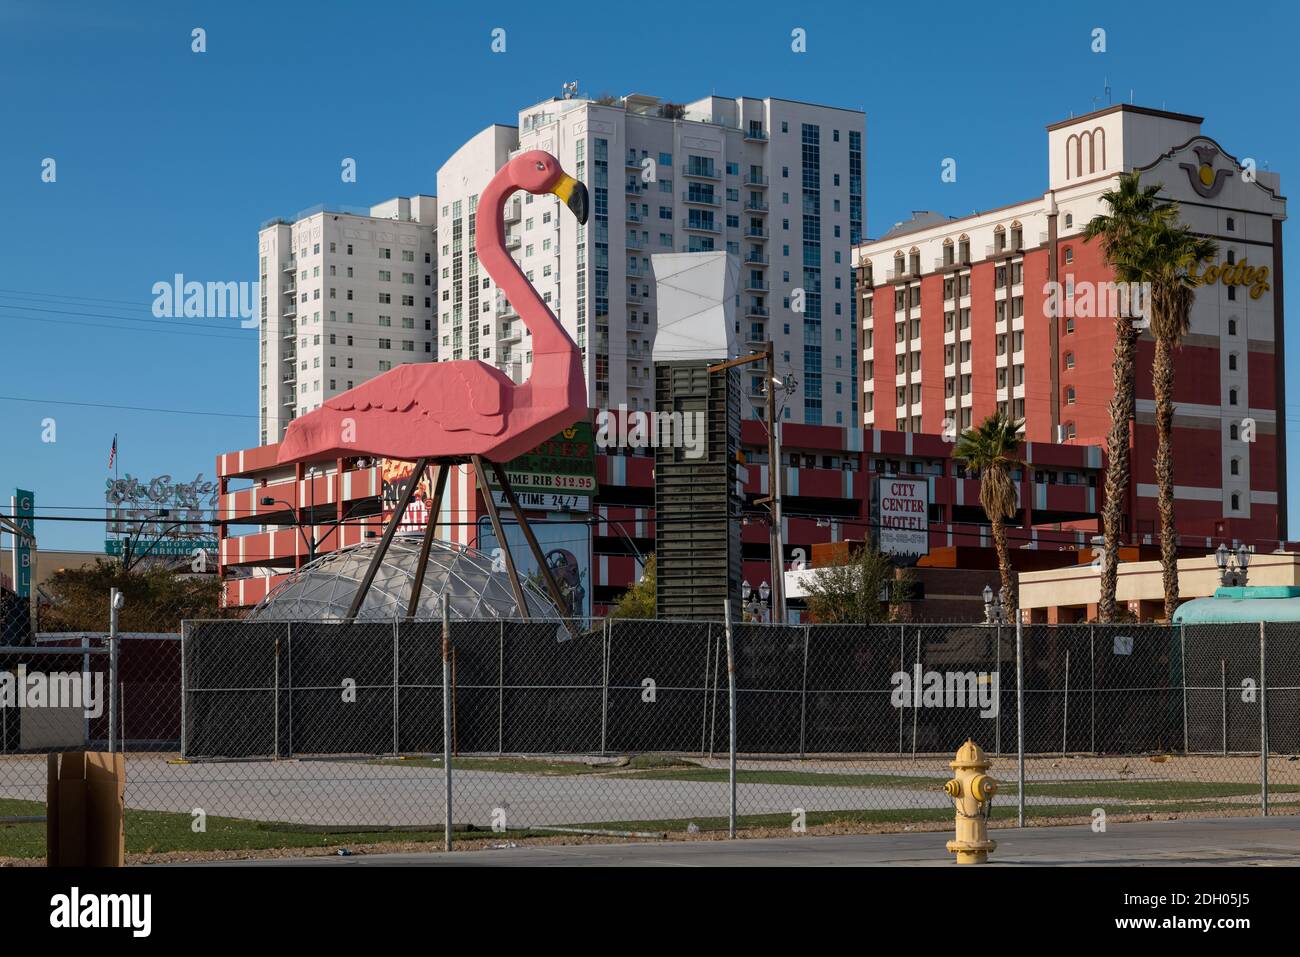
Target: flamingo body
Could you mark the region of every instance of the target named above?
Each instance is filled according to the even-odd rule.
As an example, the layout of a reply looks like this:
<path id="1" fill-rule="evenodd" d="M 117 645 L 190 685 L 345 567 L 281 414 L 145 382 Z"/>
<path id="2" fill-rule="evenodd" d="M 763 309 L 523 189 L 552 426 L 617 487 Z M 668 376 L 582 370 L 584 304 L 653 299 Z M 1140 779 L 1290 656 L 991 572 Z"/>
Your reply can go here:
<path id="1" fill-rule="evenodd" d="M 586 416 L 586 390 L 580 351 L 508 253 L 504 233 L 504 203 L 517 189 L 560 194 L 584 223 L 586 216 L 586 190 L 563 172 L 555 158 L 545 151 L 528 151 L 503 166 L 479 198 L 475 248 L 482 266 L 507 296 L 531 334 L 534 359 L 530 379 L 519 386 L 498 369 L 478 360 L 401 365 L 324 402 L 321 407 L 291 422 L 277 454 L 280 463 L 360 455 L 408 460 L 480 457 L 502 463 L 528 451 Z"/>

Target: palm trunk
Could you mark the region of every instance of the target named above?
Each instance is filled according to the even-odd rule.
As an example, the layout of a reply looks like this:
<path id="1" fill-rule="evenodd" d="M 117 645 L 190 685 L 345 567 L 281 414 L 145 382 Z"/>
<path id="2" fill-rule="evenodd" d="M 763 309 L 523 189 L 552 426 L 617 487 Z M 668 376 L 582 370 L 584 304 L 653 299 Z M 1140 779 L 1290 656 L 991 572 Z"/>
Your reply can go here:
<path id="1" fill-rule="evenodd" d="M 1158 443 L 1155 464 L 1158 489 L 1158 508 L 1160 524 L 1160 546 L 1164 595 L 1164 616 L 1171 620 L 1178 603 L 1179 594 L 1177 560 L 1178 539 L 1175 521 L 1174 482 L 1174 459 L 1172 446 L 1174 369 L 1173 364 L 1173 342 L 1166 337 L 1157 338 L 1153 370 L 1154 401 Z"/>
<path id="2" fill-rule="evenodd" d="M 1016 599 L 1011 571 L 1005 520 L 1001 515 L 992 517 L 992 532 L 999 568 L 1001 583 L 1001 592 L 1000 597 L 1007 620 L 1014 621 Z"/>
<path id="3" fill-rule="evenodd" d="M 1130 478 L 1130 425 L 1134 412 L 1134 377 L 1137 331 L 1130 320 L 1121 317 L 1116 323 L 1116 337 L 1113 360 L 1113 394 L 1110 403 L 1111 426 L 1107 442 L 1107 470 L 1105 480 L 1105 500 L 1102 512 L 1104 540 L 1104 557 L 1101 574 L 1098 608 L 1098 619 L 1103 622 L 1112 622 L 1116 614 L 1116 597 L 1119 551 Z"/>

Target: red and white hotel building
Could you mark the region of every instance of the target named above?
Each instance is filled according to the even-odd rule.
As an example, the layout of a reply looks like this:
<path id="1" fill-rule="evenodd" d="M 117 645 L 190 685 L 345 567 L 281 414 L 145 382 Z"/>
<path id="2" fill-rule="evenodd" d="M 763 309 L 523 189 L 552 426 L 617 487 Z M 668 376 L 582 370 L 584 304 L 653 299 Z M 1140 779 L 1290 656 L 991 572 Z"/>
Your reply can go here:
<path id="1" fill-rule="evenodd" d="M 786 570 L 813 559 L 814 546 L 864 538 L 871 525 L 871 490 L 877 476 L 926 478 L 930 491 L 930 565 L 949 571 L 973 560 L 979 569 L 993 568 L 988 525 L 979 502 L 978 480 L 967 479 L 950 458 L 952 444 L 940 436 L 792 423 L 783 426 L 783 524 Z M 277 464 L 277 444 L 220 454 L 217 458 L 219 565 L 225 607 L 250 607 L 309 560 L 307 539 L 315 538 L 318 556 L 382 532 L 380 467 L 365 459 L 341 459 L 285 466 Z M 1097 527 L 1102 455 L 1097 447 L 1031 442 L 1023 450 L 1030 468 L 1016 473 L 1022 510 L 1008 536 L 1026 568 L 1042 568 L 1090 560 L 1087 546 Z M 656 550 L 654 459 L 643 451 L 613 450 L 624 454 L 595 453 L 597 492 L 591 512 L 563 517 L 590 525 L 590 560 L 593 613 L 601 617 L 641 574 L 637 557 Z M 747 502 L 742 530 L 742 573 L 755 587 L 771 578 L 767 509 L 755 501 L 770 491 L 766 432 L 759 420 L 743 420 L 740 435 L 747 460 L 743 488 Z M 438 537 L 475 547 L 479 520 L 487 513 L 470 469 L 459 468 L 450 476 Z M 962 584 L 969 594 L 954 595 L 955 586 L 931 583 L 917 616 L 978 619 L 983 613 L 978 591 L 992 574 Z M 530 512 L 534 517 L 553 519 L 558 516 Z"/>
<path id="2" fill-rule="evenodd" d="M 1047 127 L 1048 189 L 1031 200 L 958 219 L 923 212 L 854 250 L 865 427 L 922 433 L 968 428 L 999 408 L 1025 420 L 1028 440 L 1104 447 L 1109 425 L 1115 319 L 1083 315 L 1082 289 L 1114 280 L 1097 243 L 1084 243 L 1082 233 L 1123 171 L 1136 170 L 1180 205 L 1182 220 L 1218 244 L 1218 255 L 1202 267 L 1207 283 L 1197 290 L 1189 332 L 1176 359 L 1175 462 L 1179 536 L 1261 542 L 1286 540 L 1286 488 L 1282 222 L 1287 209 L 1277 174 L 1257 169 L 1202 133 L 1198 117 L 1120 104 Z M 1154 401 L 1150 372 L 1155 341 L 1144 331 L 1138 343 L 1129 540 L 1148 542 L 1157 530 Z M 1060 282 L 1067 302 L 1056 319 L 1045 308 L 1050 282 Z"/>

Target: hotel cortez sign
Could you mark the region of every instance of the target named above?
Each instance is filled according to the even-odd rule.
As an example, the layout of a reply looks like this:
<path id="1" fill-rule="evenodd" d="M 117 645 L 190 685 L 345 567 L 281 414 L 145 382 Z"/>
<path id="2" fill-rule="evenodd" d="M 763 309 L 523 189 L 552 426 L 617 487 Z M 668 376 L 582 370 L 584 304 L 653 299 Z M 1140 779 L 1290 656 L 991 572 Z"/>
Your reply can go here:
<path id="1" fill-rule="evenodd" d="M 881 477 L 876 480 L 876 505 L 877 543 L 880 551 L 904 562 L 909 562 L 928 554 L 929 514 L 929 482 L 924 478 Z"/>
<path id="2" fill-rule="evenodd" d="M 1234 263 L 1217 263 L 1208 265 L 1199 275 L 1195 266 L 1189 271 L 1189 277 L 1202 285 L 1212 285 L 1217 283 L 1227 286 L 1248 286 L 1251 299 L 1257 299 L 1271 288 L 1269 282 L 1269 266 L 1251 266 L 1246 258 Z"/>

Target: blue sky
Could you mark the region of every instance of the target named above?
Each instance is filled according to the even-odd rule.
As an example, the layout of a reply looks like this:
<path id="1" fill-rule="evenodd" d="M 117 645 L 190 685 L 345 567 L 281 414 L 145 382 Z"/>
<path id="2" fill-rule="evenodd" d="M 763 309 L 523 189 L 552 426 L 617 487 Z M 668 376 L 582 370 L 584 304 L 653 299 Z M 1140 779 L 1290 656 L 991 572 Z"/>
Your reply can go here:
<path id="1" fill-rule="evenodd" d="M 680 102 L 706 94 L 776 96 L 860 108 L 867 112 L 867 233 L 877 236 L 915 208 L 962 214 L 1030 197 L 1045 188 L 1045 124 L 1092 108 L 1108 79 L 1113 99 L 1206 116 L 1204 131 L 1236 156 L 1251 156 L 1282 175 L 1283 193 L 1293 192 L 1300 144 L 1295 4 L 1260 2 L 1239 10 L 1221 3 L 961 4 L 678 4 L 676 0 L 638 5 L 285 2 L 69 2 L 2 0 L 0 21 L 0 275 L 0 495 L 18 486 L 36 490 L 38 515 L 101 515 L 109 442 L 119 433 L 120 470 L 138 476 L 213 477 L 215 453 L 257 444 L 256 333 L 233 320 L 153 320 L 151 286 L 178 273 L 202 281 L 256 280 L 256 230 L 262 221 L 322 202 L 364 206 L 400 194 L 435 191 L 437 166 L 464 140 L 490 122 L 513 122 L 519 107 L 559 92 L 563 81 L 577 79 L 585 94 L 647 92 Z M 102 548 L 102 529 L 90 523 L 46 522 L 37 527 L 43 548 Z M 1295 219 L 1286 225 L 1288 315 L 1300 315 Z M 1300 358 L 1289 359 L 1291 446 L 1300 450 Z M 340 182 L 342 158 L 357 159 L 357 183 Z M 940 182 L 940 162 L 958 159 L 957 183 Z M 193 28 L 206 29 L 207 53 L 190 52 Z M 807 53 L 791 52 L 791 30 L 807 30 Z M 506 29 L 506 53 L 491 53 L 491 30 Z M 45 157 L 57 160 L 57 182 L 40 181 Z M 1091 52 L 1092 30 L 1106 30 L 1106 53 Z M 56 442 L 41 441 L 45 418 L 56 419 Z M 1291 469 L 1291 502 L 1300 501 L 1299 467 Z M 145 407 L 220 414 L 168 414 Z"/>

